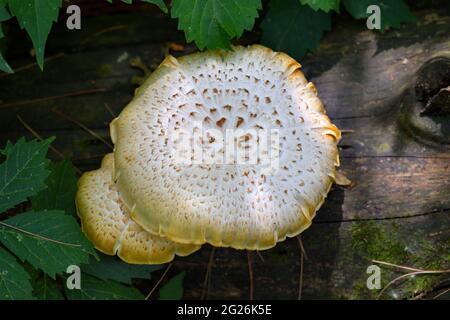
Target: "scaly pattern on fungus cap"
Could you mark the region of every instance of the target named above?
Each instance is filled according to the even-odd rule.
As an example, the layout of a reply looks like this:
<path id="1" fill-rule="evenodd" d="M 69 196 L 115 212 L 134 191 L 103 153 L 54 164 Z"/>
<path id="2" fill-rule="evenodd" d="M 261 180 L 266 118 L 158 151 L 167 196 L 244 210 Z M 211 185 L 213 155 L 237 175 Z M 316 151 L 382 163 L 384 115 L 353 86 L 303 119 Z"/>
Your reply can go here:
<path id="1" fill-rule="evenodd" d="M 112 154 L 108 154 L 104 158 L 100 169 L 83 174 L 79 181 L 79 187 L 76 197 L 77 211 L 82 223 L 83 231 L 92 242 L 98 250 L 110 255 L 117 255 L 123 260 L 129 263 L 146 264 L 159 264 L 171 261 L 175 254 L 185 256 L 199 249 L 198 245 L 179 244 L 147 232 L 130 219 L 129 215 L 124 208 L 115 184 L 112 178 L 113 172 L 113 163 L 114 159 Z"/>
<path id="2" fill-rule="evenodd" d="M 234 47 L 231 52 L 217 51 L 192 54 L 178 59 L 169 56 L 137 91 L 134 99 L 111 124 L 111 134 L 115 147 L 115 176 L 123 198 L 134 220 L 146 230 L 178 242 L 200 244 L 207 242 L 215 246 L 227 246 L 239 249 L 266 249 L 274 246 L 277 242 L 296 235 L 308 227 L 331 187 L 339 160 L 337 144 L 341 134 L 326 115 L 313 84 L 307 82 L 300 70 L 300 64 L 285 54 L 275 52 L 262 46 L 255 45 L 248 47 Z M 206 154 L 216 151 L 221 157 L 227 154 L 214 135 L 203 135 L 208 130 L 222 132 L 225 137 L 229 129 L 237 132 L 239 128 L 245 133 L 236 135 L 236 149 L 245 151 L 255 146 L 270 155 L 269 160 L 279 159 L 275 166 L 268 166 L 268 162 L 259 158 L 253 163 L 242 163 L 250 157 L 238 156 L 230 161 L 208 163 L 194 153 L 186 163 L 182 162 L 174 151 L 198 147 Z M 266 139 L 273 143 L 264 149 L 262 137 L 254 133 L 264 131 L 275 133 Z M 179 138 L 187 132 L 201 132 L 201 139 L 193 135 L 187 141 Z"/>

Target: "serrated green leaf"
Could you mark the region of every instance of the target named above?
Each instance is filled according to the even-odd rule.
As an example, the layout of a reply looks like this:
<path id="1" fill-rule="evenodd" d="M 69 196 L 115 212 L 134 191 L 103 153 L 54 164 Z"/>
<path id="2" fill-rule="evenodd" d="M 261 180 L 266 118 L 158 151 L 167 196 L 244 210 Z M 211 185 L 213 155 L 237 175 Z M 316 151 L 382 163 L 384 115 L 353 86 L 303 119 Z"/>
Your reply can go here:
<path id="1" fill-rule="evenodd" d="M 261 0 L 173 0 L 171 14 L 173 18 L 179 18 L 178 28 L 184 31 L 187 42 L 194 41 L 200 49 L 209 48 L 207 49 L 214 49 L 218 48 L 225 49 L 230 49 L 230 41 L 235 38 L 239 38 L 245 30 L 251 30 L 258 15 L 258 10 L 262 8 Z"/>
<path id="2" fill-rule="evenodd" d="M 81 232 L 80 228 L 76 220 L 72 216 L 66 215 L 60 211 L 47 211 L 43 212 L 31 212 L 19 214 L 2 222 L 28 232 L 26 233 L 22 232 L 7 227 L 3 225 L 0 226 L 0 241 L 21 260 L 29 262 L 32 266 L 43 271 L 52 278 L 54 279 L 56 274 L 60 274 L 66 271 L 69 265 L 80 265 L 89 261 L 89 255 L 95 255 L 95 252 L 91 244 Z M 38 238 L 27 233 L 30 233 L 54 240 L 59 242 L 50 241 Z"/>
<path id="3" fill-rule="evenodd" d="M 71 300 L 143 300 L 144 296 L 135 288 L 127 286 L 111 281 L 104 281 L 82 273 L 81 280 L 81 290 L 74 289 L 72 290 L 65 288 L 66 296 Z"/>
<path id="4" fill-rule="evenodd" d="M 6 73 L 13 73 L 13 69 L 12 69 L 4 58 L 1 52 L 0 53 L 0 70 Z"/>
<path id="5" fill-rule="evenodd" d="M 132 279 L 151 279 L 151 273 L 162 268 L 162 265 L 134 265 L 125 263 L 114 256 L 108 256 L 103 254 L 99 254 L 100 261 L 91 257 L 89 264 L 81 266 L 83 272 L 91 275 L 103 280 L 113 280 L 121 283 L 130 284 L 132 283 Z"/>
<path id="6" fill-rule="evenodd" d="M 0 51 L 0 70 L 7 73 L 13 73 L 13 71 L 12 69 L 6 61 L 3 56 L 1 50 Z M 4 35 L 1 23 L 0 24 L 0 40 L 1 42 L 4 37 Z M 1 22 L 1 18 L 0 20 Z"/>
<path id="7" fill-rule="evenodd" d="M 186 273 L 182 272 L 169 280 L 160 290 L 159 293 L 159 299 L 162 300 L 178 300 L 182 299 L 183 295 L 183 281 Z"/>
<path id="8" fill-rule="evenodd" d="M 6 21 L 7 20 L 11 18 L 11 16 L 6 7 L 0 3 L 0 22 Z"/>
<path id="9" fill-rule="evenodd" d="M 262 39 L 262 43 L 270 47 L 275 50 L 285 52 L 297 59 L 301 58 L 308 51 L 314 51 L 318 45 L 323 33 L 331 28 L 331 15 L 322 11 L 315 11 L 308 6 L 304 6 L 299 4 L 298 0 L 272 0 L 270 6 L 269 10 L 261 26 L 263 30 Z"/>
<path id="10" fill-rule="evenodd" d="M 391 27 L 399 28 L 402 23 L 414 22 L 415 18 L 409 10 L 408 7 L 403 0 L 343 0 L 343 3 L 346 9 L 354 18 L 359 19 L 364 19 L 370 16 L 367 12 L 368 6 L 373 5 L 377 5 L 380 7 L 381 23 L 381 30 L 385 30 L 386 28 Z"/>
<path id="11" fill-rule="evenodd" d="M 40 300 L 64 300 L 62 293 L 58 287 L 56 281 L 48 277 L 47 275 L 43 274 L 43 275 L 33 280 L 33 292 L 36 297 Z"/>
<path id="12" fill-rule="evenodd" d="M 333 10 L 339 12 L 339 10 L 340 0 L 300 0 L 301 5 L 308 5 L 313 9 L 317 11 L 318 10 L 322 10 L 326 12 Z"/>
<path id="13" fill-rule="evenodd" d="M 163 0 L 142 0 L 140 1 L 156 5 L 157 6 L 165 13 L 168 13 L 168 10 L 166 5 Z M 123 2 L 127 4 L 132 4 L 133 2 L 133 0 L 120 0 Z M 112 0 L 107 0 L 107 2 L 112 3 Z"/>
<path id="14" fill-rule="evenodd" d="M 141 0 L 144 2 L 150 3 L 155 5 L 159 7 L 164 13 L 168 13 L 168 9 L 163 0 Z"/>
<path id="15" fill-rule="evenodd" d="M 22 138 L 14 145 L 8 144 L 6 149 L 2 153 L 7 156 L 6 160 L 0 165 L 0 213 L 24 201 L 29 197 L 34 195 L 45 188 L 45 180 L 50 172 L 46 169 L 49 162 L 46 158 L 47 151 L 50 144 L 55 138 L 50 138 L 40 142 L 34 140 L 27 142 Z"/>
<path id="16" fill-rule="evenodd" d="M 4 156 L 8 156 L 9 153 L 12 149 L 14 145 L 11 141 L 8 140 L 6 143 L 5 147 L 4 148 L 0 150 L 0 154 L 2 154 Z"/>
<path id="17" fill-rule="evenodd" d="M 32 295 L 32 287 L 30 283 L 30 276 L 11 254 L 9 254 L 5 249 L 0 248 L 0 300 L 31 300 L 35 298 Z"/>
<path id="18" fill-rule="evenodd" d="M 70 161 L 66 160 L 58 163 L 51 163 L 49 167 L 51 173 L 47 178 L 45 182 L 47 189 L 41 191 L 35 196 L 31 198 L 33 211 L 56 210 L 61 210 L 69 214 L 76 215 L 75 202 L 75 196 L 77 189 L 77 180 L 74 168 Z"/>
<path id="19" fill-rule="evenodd" d="M 45 44 L 53 23 L 58 17 L 59 10 L 62 4 L 62 0 L 8 0 L 8 4 L 11 14 L 17 18 L 19 25 L 27 31 L 33 43 L 35 49 L 37 62 L 41 69 L 43 69 Z"/>
<path id="20" fill-rule="evenodd" d="M 168 9 L 166 5 L 163 0 L 141 0 L 144 2 L 150 3 L 155 5 L 159 7 L 164 13 L 168 13 Z"/>

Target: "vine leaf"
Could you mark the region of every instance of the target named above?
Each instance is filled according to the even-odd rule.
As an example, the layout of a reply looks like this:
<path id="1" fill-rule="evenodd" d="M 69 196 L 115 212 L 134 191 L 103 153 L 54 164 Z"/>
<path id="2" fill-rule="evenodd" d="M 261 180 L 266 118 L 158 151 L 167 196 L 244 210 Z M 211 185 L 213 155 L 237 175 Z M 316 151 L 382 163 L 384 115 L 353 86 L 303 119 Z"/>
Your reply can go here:
<path id="1" fill-rule="evenodd" d="M 161 288 L 159 292 L 159 299 L 162 300 L 178 300 L 182 299 L 183 293 L 183 281 L 186 274 L 185 272 L 182 272 L 172 278 L 162 287 Z"/>
<path id="2" fill-rule="evenodd" d="M 22 137 L 14 146 L 9 142 L 6 147 L 2 152 L 7 158 L 0 166 L 0 213 L 5 211 L 24 201 L 29 197 L 34 195 L 45 188 L 45 180 L 49 174 L 47 167 L 49 160 L 45 159 L 50 144 L 55 138 L 50 138 L 40 142 L 34 140 L 27 142 Z"/>
<path id="3" fill-rule="evenodd" d="M 81 289 L 75 289 L 71 290 L 66 288 L 65 291 L 69 300 L 144 300 L 144 296 L 135 288 L 127 286 L 111 281 L 104 281 L 88 275 L 82 274 L 81 281 Z"/>
<path id="4" fill-rule="evenodd" d="M 180 30 L 184 30 L 187 42 L 194 41 L 201 50 L 205 48 L 212 49 L 220 48 L 223 49 L 229 49 L 231 40 L 235 38 L 239 38 L 245 30 L 251 30 L 258 15 L 258 10 L 262 8 L 261 0 L 173 0 L 171 14 L 173 18 L 179 18 L 178 27 Z"/>
<path id="5" fill-rule="evenodd" d="M 72 216 L 66 215 L 61 211 L 46 211 L 44 212 L 29 212 L 20 214 L 6 220 L 3 220 L 0 226 L 0 242 L 4 245 L 19 258 L 23 261 L 28 261 L 33 267 L 43 271 L 52 278 L 55 279 L 55 275 L 66 271 L 69 265 L 80 265 L 89 261 L 89 255 L 95 255 L 95 252 L 91 244 L 83 235 L 77 222 Z M 22 232 L 16 229 L 24 230 L 26 232 Z M 39 237 L 31 235 L 39 235 Z"/>
<path id="6" fill-rule="evenodd" d="M 158 6 L 164 13 L 168 13 L 168 9 L 163 0 L 140 0 L 143 2 L 150 3 Z M 127 4 L 132 4 L 133 2 L 133 0 L 120 0 L 123 2 Z M 107 2 L 112 3 L 112 0 L 107 0 Z"/>
<path id="7" fill-rule="evenodd" d="M 390 27 L 399 28 L 402 23 L 414 22 L 415 18 L 409 10 L 408 7 L 403 0 L 343 0 L 344 6 L 349 13 L 356 19 L 364 19 L 370 16 L 367 12 L 368 6 L 373 5 L 377 5 L 380 7 L 381 17 L 381 30 L 385 30 Z"/>
<path id="8" fill-rule="evenodd" d="M 163 0 L 143 0 L 141 1 L 157 5 L 164 13 L 168 13 L 168 9 Z"/>
<path id="9" fill-rule="evenodd" d="M 32 206 L 34 211 L 55 210 L 61 210 L 67 213 L 74 215 L 76 214 L 75 203 L 74 199 L 77 189 L 77 180 L 74 168 L 70 161 L 66 160 L 58 163 L 52 163 L 49 165 L 50 173 L 45 182 L 47 189 L 43 190 L 31 198 Z"/>
<path id="10" fill-rule="evenodd" d="M 90 263 L 82 266 L 83 272 L 91 275 L 103 280 L 113 280 L 122 283 L 132 285 L 132 279 L 151 279 L 151 272 L 162 269 L 162 265 L 134 265 L 125 263 L 113 256 L 109 256 L 102 254 L 98 254 L 99 260 L 92 258 L 90 259 Z"/>
<path id="11" fill-rule="evenodd" d="M 17 18 L 19 25 L 27 31 L 33 43 L 35 49 L 37 62 L 42 71 L 43 69 L 45 44 L 53 23 L 58 17 L 59 10 L 62 4 L 62 0 L 8 0 L 8 4 L 11 14 Z"/>
<path id="12" fill-rule="evenodd" d="M 12 69 L 4 58 L 0 49 L 0 70 L 7 73 L 13 73 L 13 71 Z M 1 12 L 0 13 L 0 42 L 4 37 L 4 35 L 1 23 Z M 1 11 L 1 7 L 0 10 Z"/>
<path id="13" fill-rule="evenodd" d="M 7 9 L 6 8 L 5 4 L 2 4 L 0 1 L 0 22 L 6 21 L 7 20 L 11 18 L 11 17 Z"/>
<path id="14" fill-rule="evenodd" d="M 35 298 L 32 295 L 32 287 L 30 283 L 30 275 L 25 270 L 17 261 L 15 257 L 10 254 L 4 249 L 0 247 L 0 300 L 31 300 Z"/>
<path id="15" fill-rule="evenodd" d="M 300 0 L 301 5 L 308 5 L 313 9 L 317 11 L 318 10 L 322 10 L 326 12 L 333 10 L 337 12 L 339 12 L 339 10 L 340 0 Z"/>
<path id="16" fill-rule="evenodd" d="M 4 35 L 1 23 L 11 18 L 10 14 L 6 8 L 5 3 L 0 2 L 0 42 L 3 42 Z M 3 56 L 0 47 L 0 70 L 7 73 L 13 73 L 12 69 L 6 61 Z"/>
<path id="17" fill-rule="evenodd" d="M 262 37 L 262 43 L 270 47 L 275 50 L 283 51 L 298 59 L 302 57 L 306 52 L 315 50 L 325 31 L 330 30 L 331 26 L 331 14 L 320 11 L 316 11 L 309 7 L 299 4 L 298 0 L 271 0 L 270 8 L 261 26 L 263 30 Z"/>
<path id="18" fill-rule="evenodd" d="M 33 292 L 36 297 L 40 300 L 65 300 L 55 280 L 51 279 L 45 273 L 43 275 L 34 279 L 32 283 L 33 287 Z"/>

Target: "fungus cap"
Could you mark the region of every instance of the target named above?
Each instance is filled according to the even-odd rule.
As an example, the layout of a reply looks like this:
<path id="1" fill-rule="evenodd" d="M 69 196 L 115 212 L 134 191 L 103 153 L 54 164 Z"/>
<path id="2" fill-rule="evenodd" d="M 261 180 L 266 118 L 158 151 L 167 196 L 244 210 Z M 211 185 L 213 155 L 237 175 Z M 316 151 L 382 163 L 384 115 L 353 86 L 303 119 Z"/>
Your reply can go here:
<path id="1" fill-rule="evenodd" d="M 79 187 L 76 197 L 77 211 L 82 223 L 83 231 L 93 243 L 97 249 L 106 254 L 113 255 L 117 254 L 121 259 L 129 263 L 144 264 L 157 264 L 169 262 L 173 259 L 175 254 L 185 256 L 200 248 L 196 245 L 174 243 L 169 240 L 149 233 L 131 220 L 129 215 L 124 208 L 115 184 L 112 178 L 113 168 L 113 154 L 108 154 L 104 158 L 100 169 L 83 174 L 79 181 Z"/>
<path id="2" fill-rule="evenodd" d="M 301 65 L 284 53 L 278 53 L 259 45 L 247 47 L 234 47 L 232 52 L 212 51 L 188 55 L 177 59 L 170 55 L 136 92 L 136 96 L 111 124 L 111 134 L 115 147 L 115 178 L 124 201 L 131 213 L 132 219 L 149 232 L 166 237 L 176 242 L 231 247 L 238 249 L 267 249 L 286 238 L 297 235 L 309 226 L 316 212 L 323 202 L 333 182 L 339 159 L 337 144 L 341 133 L 328 119 L 313 83 L 308 83 L 300 69 Z"/>

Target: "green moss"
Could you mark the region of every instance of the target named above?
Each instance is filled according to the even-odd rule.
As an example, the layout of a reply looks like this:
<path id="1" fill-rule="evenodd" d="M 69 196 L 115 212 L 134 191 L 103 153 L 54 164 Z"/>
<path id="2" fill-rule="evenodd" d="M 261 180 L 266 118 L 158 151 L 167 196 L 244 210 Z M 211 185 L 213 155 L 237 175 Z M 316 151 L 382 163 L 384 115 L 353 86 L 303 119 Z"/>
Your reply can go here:
<path id="1" fill-rule="evenodd" d="M 400 265 L 413 267 L 428 270 L 437 270 L 448 269 L 450 264 L 449 254 L 450 250 L 450 239 L 446 239 L 442 241 L 435 239 L 430 240 L 425 237 L 421 240 L 412 244 L 400 236 L 408 233 L 405 229 L 400 232 L 399 226 L 394 223 L 379 223 L 372 221 L 367 222 L 360 222 L 352 224 L 352 247 L 356 256 L 365 261 L 364 265 L 368 265 L 372 264 L 371 260 L 378 260 Z M 443 280 L 446 274 L 429 274 L 425 275 L 418 275 L 399 282 L 397 287 L 393 285 L 383 298 L 389 298 L 389 291 L 394 290 L 400 298 L 410 298 L 420 293 L 429 291 L 439 282 Z M 379 294 L 379 290 L 368 290 L 366 286 L 367 275 L 363 269 L 361 278 L 355 280 L 353 284 L 353 291 L 350 298 L 355 299 L 367 298 L 372 299 L 376 298 Z M 383 287 L 396 277 L 408 273 L 408 271 L 394 268 L 385 267 L 380 265 L 382 272 L 381 282 Z M 421 234 L 416 234 L 415 238 L 421 238 Z"/>
<path id="2" fill-rule="evenodd" d="M 397 227 L 393 224 L 391 230 L 387 230 L 372 221 L 354 223 L 352 226 L 352 247 L 361 257 L 370 260 L 378 260 L 387 261 L 391 263 L 400 263 L 406 259 L 408 254 L 405 250 L 406 246 L 397 239 Z"/>

